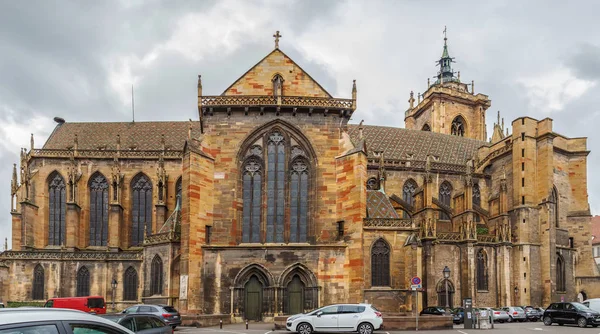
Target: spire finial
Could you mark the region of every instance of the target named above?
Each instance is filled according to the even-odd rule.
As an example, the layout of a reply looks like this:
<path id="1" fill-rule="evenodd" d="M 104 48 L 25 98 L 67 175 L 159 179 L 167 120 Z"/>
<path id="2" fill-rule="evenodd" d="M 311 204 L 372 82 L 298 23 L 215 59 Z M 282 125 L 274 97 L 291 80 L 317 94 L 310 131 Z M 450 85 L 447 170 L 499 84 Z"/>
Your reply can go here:
<path id="1" fill-rule="evenodd" d="M 500 112 L 498 109 L 497 116 L 497 124 L 500 125 Z"/>
<path id="2" fill-rule="evenodd" d="M 35 134 L 31 133 L 30 142 L 30 151 L 33 151 L 34 149 L 34 135 Z"/>
<path id="3" fill-rule="evenodd" d="M 411 89 L 410 96 L 408 101 L 409 103 L 410 109 L 413 109 L 414 105 L 414 101 L 415 101 L 414 97 L 414 93 Z"/>
<path id="4" fill-rule="evenodd" d="M 280 36 L 280 31 L 276 31 L 276 35 L 275 33 L 273 36 L 275 39 L 275 49 L 279 49 L 279 38 L 283 36 L 281 34 Z"/>
<path id="5" fill-rule="evenodd" d="M 444 37 L 444 44 L 446 47 L 447 35 L 447 27 L 445 26 L 443 31 Z"/>

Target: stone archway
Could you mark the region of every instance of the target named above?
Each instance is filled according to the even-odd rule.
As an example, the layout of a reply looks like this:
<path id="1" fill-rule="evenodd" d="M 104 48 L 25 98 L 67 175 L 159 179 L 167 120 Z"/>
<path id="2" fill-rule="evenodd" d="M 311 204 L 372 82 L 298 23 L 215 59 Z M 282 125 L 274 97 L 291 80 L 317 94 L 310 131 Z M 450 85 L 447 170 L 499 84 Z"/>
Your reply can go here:
<path id="1" fill-rule="evenodd" d="M 274 280 L 268 269 L 259 264 L 251 264 L 241 269 L 234 279 L 232 312 L 237 316 L 250 320 L 260 320 L 266 316 L 271 316 L 274 314 L 275 306 Z"/>
<path id="2" fill-rule="evenodd" d="M 244 287 L 244 319 L 249 320 L 260 321 L 262 318 L 262 311 L 261 313 L 263 302 L 263 286 L 259 279 L 258 279 L 256 275 L 252 275 Z"/>
<path id="3" fill-rule="evenodd" d="M 302 313 L 314 309 L 318 307 L 318 287 L 316 277 L 308 267 L 300 263 L 296 263 L 287 267 L 280 276 L 278 294 L 278 310 L 283 312 L 283 314 L 293 314 Z"/>
<path id="4" fill-rule="evenodd" d="M 452 308 L 454 307 L 453 303 L 455 290 L 452 282 L 448 279 L 443 279 L 438 282 L 436 289 L 438 305 L 436 306 L 445 307 L 446 305 L 446 299 L 448 302 L 448 307 Z"/>

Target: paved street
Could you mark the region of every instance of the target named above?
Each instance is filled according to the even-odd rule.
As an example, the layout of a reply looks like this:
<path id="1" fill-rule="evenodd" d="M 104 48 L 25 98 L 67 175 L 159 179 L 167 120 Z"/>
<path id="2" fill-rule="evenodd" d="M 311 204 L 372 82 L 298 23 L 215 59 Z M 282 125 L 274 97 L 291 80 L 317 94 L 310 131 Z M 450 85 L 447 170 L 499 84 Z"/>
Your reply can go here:
<path id="1" fill-rule="evenodd" d="M 579 328 L 574 325 L 570 325 L 560 326 L 556 325 L 550 326 L 545 326 L 540 322 L 531 323 L 530 321 L 525 323 L 496 324 L 495 329 L 491 330 L 494 334 L 525 333 L 539 332 L 546 333 L 593 333 L 600 334 L 600 328 L 593 328 L 589 327 L 585 329 Z M 213 333 L 236 334 L 276 334 L 291 333 L 284 330 L 273 331 L 273 325 L 262 323 L 250 323 L 247 331 L 244 324 L 238 324 L 224 325 L 222 330 L 217 327 L 198 328 L 188 327 L 177 328 L 176 334 L 200 334 Z M 457 325 L 454 330 L 434 331 L 418 331 L 422 333 L 433 334 L 462 334 L 481 333 L 482 330 L 464 329 Z M 375 331 L 380 334 L 414 333 L 414 331 Z"/>

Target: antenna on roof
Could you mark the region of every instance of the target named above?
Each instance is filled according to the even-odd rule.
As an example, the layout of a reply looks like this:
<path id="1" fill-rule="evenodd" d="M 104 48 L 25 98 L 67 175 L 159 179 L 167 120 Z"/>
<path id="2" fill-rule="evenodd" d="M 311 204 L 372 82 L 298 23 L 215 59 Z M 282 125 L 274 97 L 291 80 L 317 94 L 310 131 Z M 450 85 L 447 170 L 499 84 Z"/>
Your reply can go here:
<path id="1" fill-rule="evenodd" d="M 132 95 L 132 115 L 133 119 L 132 121 L 134 124 L 135 120 L 135 116 L 134 101 L 134 96 L 133 83 L 132 85 L 131 91 Z"/>

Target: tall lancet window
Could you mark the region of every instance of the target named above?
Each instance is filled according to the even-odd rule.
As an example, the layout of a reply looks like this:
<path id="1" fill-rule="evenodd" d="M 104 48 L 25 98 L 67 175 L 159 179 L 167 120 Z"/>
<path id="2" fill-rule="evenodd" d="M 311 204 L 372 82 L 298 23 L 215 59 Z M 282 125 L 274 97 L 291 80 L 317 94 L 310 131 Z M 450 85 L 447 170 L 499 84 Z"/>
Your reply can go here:
<path id="1" fill-rule="evenodd" d="M 76 295 L 79 297 L 85 296 L 89 296 L 90 294 L 90 274 L 88 269 L 84 266 L 78 270 L 77 274 L 77 278 Z"/>
<path id="2" fill-rule="evenodd" d="M 464 119 L 460 116 L 457 116 L 453 121 L 451 127 L 451 134 L 454 135 L 464 137 L 464 136 L 466 132 L 466 128 Z"/>
<path id="3" fill-rule="evenodd" d="M 403 200 L 410 205 L 414 205 L 414 200 L 413 196 L 417 188 L 417 184 L 416 183 L 413 179 L 409 179 L 404 183 L 403 190 Z M 403 214 L 403 218 L 410 218 L 406 210 Z"/>
<path id="4" fill-rule="evenodd" d="M 66 185 L 62 176 L 57 172 L 53 172 L 49 178 L 48 191 L 49 189 L 49 213 L 48 244 L 59 246 L 65 243 L 66 229 Z"/>
<path id="5" fill-rule="evenodd" d="M 35 300 L 41 300 L 45 299 L 44 295 L 45 291 L 44 282 L 45 284 L 45 279 L 44 270 L 43 268 L 39 263 L 34 269 L 33 283 L 32 290 L 32 299 Z"/>
<path id="6" fill-rule="evenodd" d="M 390 248 L 388 244 L 382 239 L 378 239 L 373 245 L 371 251 L 371 271 L 372 277 L 371 286 L 390 286 Z"/>
<path id="7" fill-rule="evenodd" d="M 152 183 L 146 175 L 140 173 L 134 177 L 131 184 L 132 204 L 131 214 L 132 222 L 131 245 L 133 246 L 142 245 L 144 238 L 144 230 L 148 236 L 152 231 Z"/>
<path id="8" fill-rule="evenodd" d="M 452 191 L 452 187 L 450 183 L 446 181 L 445 181 L 440 185 L 439 192 L 439 201 L 444 205 L 450 208 L 451 199 Z M 450 220 L 450 216 L 445 212 L 441 211 L 440 214 L 439 219 L 444 220 Z"/>
<path id="9" fill-rule="evenodd" d="M 90 196 L 89 242 L 90 246 L 106 246 L 108 238 L 108 205 L 109 187 L 106 178 L 101 174 L 97 172 L 91 177 L 89 182 Z"/>
<path id="10" fill-rule="evenodd" d="M 242 232 L 243 234 L 242 241 L 245 242 L 259 243 L 261 241 L 260 236 L 261 216 L 262 196 L 262 169 L 261 162 L 257 156 L 246 161 L 242 169 L 243 177 L 243 213 Z"/>
<path id="11" fill-rule="evenodd" d="M 285 214 L 285 193 L 286 173 L 285 169 L 286 165 L 286 150 L 284 138 L 280 132 L 276 131 L 269 135 L 267 145 L 267 213 L 266 236 L 266 242 L 284 242 Z"/>
<path id="12" fill-rule="evenodd" d="M 276 74 L 273 78 L 272 80 L 273 86 L 273 94 L 275 97 L 282 96 L 283 94 L 283 79 L 280 74 Z"/>
<path id="13" fill-rule="evenodd" d="M 481 194 L 479 185 L 477 183 L 473 185 L 472 196 L 472 201 L 474 206 L 481 207 Z M 476 222 L 480 222 L 481 220 L 481 218 L 479 214 L 475 214 L 475 220 Z"/>
<path id="14" fill-rule="evenodd" d="M 290 192 L 290 238 L 289 242 L 307 242 L 308 211 L 308 195 L 309 183 L 308 164 L 304 159 L 297 159 L 292 164 L 291 169 Z"/>

